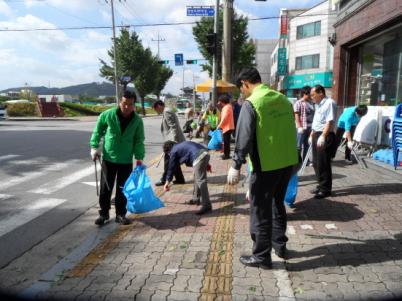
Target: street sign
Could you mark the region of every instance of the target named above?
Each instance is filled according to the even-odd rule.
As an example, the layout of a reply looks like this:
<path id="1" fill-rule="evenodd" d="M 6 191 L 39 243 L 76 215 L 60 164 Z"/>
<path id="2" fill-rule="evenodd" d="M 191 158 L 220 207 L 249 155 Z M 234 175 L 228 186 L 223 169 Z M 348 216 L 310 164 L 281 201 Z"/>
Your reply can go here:
<path id="1" fill-rule="evenodd" d="M 287 63 L 286 52 L 286 48 L 279 48 L 278 51 L 278 67 L 277 71 L 278 75 L 286 75 L 287 73 Z"/>
<path id="2" fill-rule="evenodd" d="M 178 66 L 182 66 L 183 64 L 183 54 L 175 54 L 175 65 Z"/>
<path id="3" fill-rule="evenodd" d="M 194 6 L 188 6 L 187 9 L 187 16 L 199 16 L 210 17 L 214 16 L 214 7 L 206 6 L 192 7 Z"/>

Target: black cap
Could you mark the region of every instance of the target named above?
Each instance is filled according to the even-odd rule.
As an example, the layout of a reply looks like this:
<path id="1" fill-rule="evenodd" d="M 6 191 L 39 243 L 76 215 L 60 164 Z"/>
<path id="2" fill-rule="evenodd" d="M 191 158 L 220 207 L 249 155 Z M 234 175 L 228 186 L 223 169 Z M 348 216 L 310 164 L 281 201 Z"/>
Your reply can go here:
<path id="1" fill-rule="evenodd" d="M 127 90 L 126 90 L 123 95 L 124 98 L 129 99 L 135 99 L 136 101 L 136 97 L 137 98 L 135 93 L 131 91 Z"/>

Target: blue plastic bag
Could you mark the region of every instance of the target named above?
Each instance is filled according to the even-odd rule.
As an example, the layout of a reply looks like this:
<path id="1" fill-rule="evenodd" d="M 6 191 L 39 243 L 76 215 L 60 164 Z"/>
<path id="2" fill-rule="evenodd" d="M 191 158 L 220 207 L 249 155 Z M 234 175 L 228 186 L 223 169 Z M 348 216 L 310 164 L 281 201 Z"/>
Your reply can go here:
<path id="1" fill-rule="evenodd" d="M 218 129 L 211 131 L 207 134 L 212 137 L 211 138 L 208 144 L 208 149 L 214 150 L 218 150 L 222 149 L 222 131 Z"/>
<path id="2" fill-rule="evenodd" d="M 288 185 L 285 197 L 285 202 L 289 207 L 293 207 L 297 194 L 298 184 L 298 178 L 297 174 L 296 174 L 292 176 L 288 184 Z"/>
<path id="3" fill-rule="evenodd" d="M 143 213 L 155 210 L 164 207 L 163 202 L 157 197 L 155 195 L 152 188 L 150 180 L 145 171 L 145 167 L 137 166 L 130 175 L 128 179 L 127 179 L 123 188 L 123 192 L 127 199 L 127 207 L 128 212 L 135 213 Z"/>

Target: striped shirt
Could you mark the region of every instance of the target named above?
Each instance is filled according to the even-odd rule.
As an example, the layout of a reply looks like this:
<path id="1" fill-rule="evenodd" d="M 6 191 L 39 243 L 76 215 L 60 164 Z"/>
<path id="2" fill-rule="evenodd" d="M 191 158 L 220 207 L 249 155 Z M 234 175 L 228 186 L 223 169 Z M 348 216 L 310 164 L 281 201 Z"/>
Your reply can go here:
<path id="1" fill-rule="evenodd" d="M 314 114 L 314 108 L 313 104 L 307 101 L 300 99 L 294 105 L 294 112 L 299 115 L 301 124 L 303 129 L 311 128 L 313 120 Z"/>

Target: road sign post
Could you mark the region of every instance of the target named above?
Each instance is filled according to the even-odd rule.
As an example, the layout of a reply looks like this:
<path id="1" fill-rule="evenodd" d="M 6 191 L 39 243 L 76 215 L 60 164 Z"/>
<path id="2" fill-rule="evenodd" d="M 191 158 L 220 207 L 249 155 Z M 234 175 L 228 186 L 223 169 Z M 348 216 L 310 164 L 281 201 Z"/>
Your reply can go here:
<path id="1" fill-rule="evenodd" d="M 175 54 L 175 66 L 182 66 L 183 64 L 183 54 Z"/>

